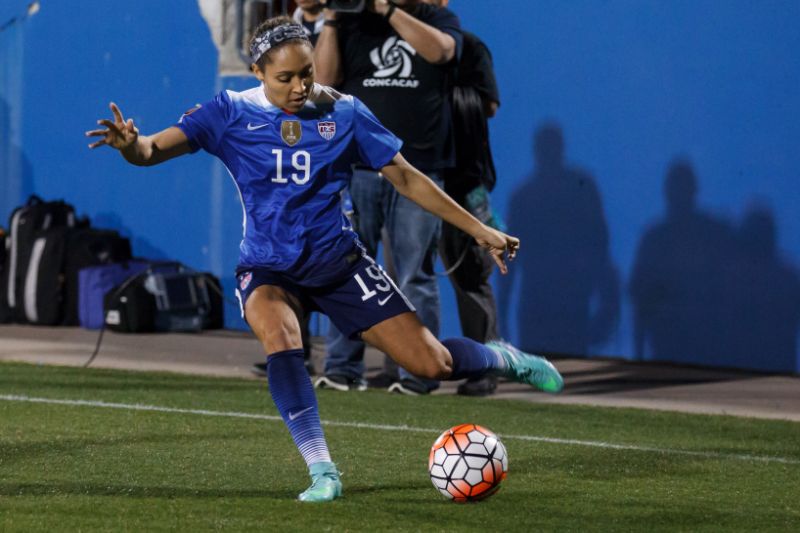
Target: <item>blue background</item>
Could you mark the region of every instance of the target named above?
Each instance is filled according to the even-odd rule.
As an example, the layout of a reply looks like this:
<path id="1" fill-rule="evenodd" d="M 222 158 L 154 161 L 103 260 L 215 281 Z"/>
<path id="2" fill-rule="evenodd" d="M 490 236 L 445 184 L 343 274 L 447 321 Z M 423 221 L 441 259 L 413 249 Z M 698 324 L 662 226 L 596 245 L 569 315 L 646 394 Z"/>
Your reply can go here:
<path id="1" fill-rule="evenodd" d="M 798 260 L 800 256 L 800 53 L 800 3 L 793 0 L 674 0 L 669 2 L 642 0 L 500 1 L 454 0 L 451 4 L 465 27 L 482 37 L 492 51 L 503 101 L 490 126 L 499 180 L 492 201 L 524 241 L 514 275 L 500 283 L 504 334 L 529 349 L 798 372 Z M 0 222 L 32 191 L 47 198 L 65 198 L 100 226 L 119 228 L 131 237 L 137 256 L 173 258 L 220 275 L 230 294 L 241 226 L 241 206 L 228 174 L 209 155 L 200 154 L 146 169 L 129 166 L 112 150 L 88 151 L 84 134 L 115 100 L 145 133 L 168 127 L 185 110 L 225 87 L 240 89 L 251 86 L 251 79 L 216 78 L 216 49 L 195 1 L 42 1 L 42 11 L 0 33 Z M 443 336 L 458 335 L 457 315 L 447 281 L 443 281 Z M 28 1 L 10 0 L 0 5 L 0 24 L 24 11 Z M 666 223 L 665 185 L 670 167 L 673 214 Z M 244 327 L 234 306 L 227 309 L 229 327 Z M 638 261 L 639 290 L 632 293 L 633 270 Z M 534 136 L 540 131 L 538 156 L 534 158 Z M 558 164 L 559 135 L 563 142 L 563 160 Z"/>

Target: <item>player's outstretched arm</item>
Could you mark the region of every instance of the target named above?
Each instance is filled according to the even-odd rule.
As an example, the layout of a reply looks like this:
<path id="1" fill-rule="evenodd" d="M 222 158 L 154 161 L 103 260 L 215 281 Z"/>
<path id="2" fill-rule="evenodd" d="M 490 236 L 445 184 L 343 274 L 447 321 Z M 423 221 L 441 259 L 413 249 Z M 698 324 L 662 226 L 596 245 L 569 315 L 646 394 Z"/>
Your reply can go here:
<path id="1" fill-rule="evenodd" d="M 475 238 L 478 243 L 489 251 L 503 274 L 507 273 L 506 258 L 513 260 L 519 248 L 519 239 L 508 235 L 483 224 L 459 205 L 426 176 L 407 162 L 399 152 L 390 163 L 381 169 L 383 176 L 390 181 L 399 193 L 413 201 L 423 208 Z"/>
<path id="2" fill-rule="evenodd" d="M 140 135 L 131 118 L 125 120 L 118 106 L 111 102 L 109 106 L 113 116 L 113 121 L 106 119 L 99 119 L 96 124 L 106 127 L 85 132 L 87 137 L 102 137 L 88 146 L 92 149 L 107 145 L 118 150 L 127 161 L 137 166 L 151 166 L 191 152 L 187 137 L 179 128 L 171 127 L 160 132 L 149 136 Z"/>

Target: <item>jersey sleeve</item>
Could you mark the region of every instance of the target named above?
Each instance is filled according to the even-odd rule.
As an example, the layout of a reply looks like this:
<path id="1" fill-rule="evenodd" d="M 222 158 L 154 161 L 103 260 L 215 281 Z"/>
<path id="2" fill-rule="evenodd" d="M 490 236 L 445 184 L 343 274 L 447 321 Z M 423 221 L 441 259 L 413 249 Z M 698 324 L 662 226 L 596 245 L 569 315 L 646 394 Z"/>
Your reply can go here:
<path id="1" fill-rule="evenodd" d="M 227 126 L 231 108 L 231 103 L 227 93 L 223 91 L 210 101 L 189 110 L 182 115 L 175 126 L 182 130 L 189 140 L 190 149 L 193 153 L 200 149 L 216 155 L 223 134 Z"/>
<path id="2" fill-rule="evenodd" d="M 382 125 L 366 105 L 357 98 L 353 97 L 355 110 L 354 125 L 354 136 L 362 162 L 374 169 L 379 169 L 388 164 L 399 151 L 402 146 L 402 141 Z"/>

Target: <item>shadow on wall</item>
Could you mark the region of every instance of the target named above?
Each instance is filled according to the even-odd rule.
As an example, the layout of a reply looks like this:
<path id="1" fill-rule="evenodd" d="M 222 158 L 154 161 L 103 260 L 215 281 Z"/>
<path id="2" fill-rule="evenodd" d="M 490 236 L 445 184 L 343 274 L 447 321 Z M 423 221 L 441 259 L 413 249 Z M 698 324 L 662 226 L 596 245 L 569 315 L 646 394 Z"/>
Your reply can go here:
<path id="1" fill-rule="evenodd" d="M 0 97 L 0 216 L 4 216 L 0 225 L 4 225 L 14 208 L 23 203 L 34 191 L 33 176 L 33 170 L 30 162 L 20 147 L 12 143 L 11 112 L 10 106 L 6 100 Z"/>
<path id="2" fill-rule="evenodd" d="M 135 236 L 129 227 L 125 226 L 120 216 L 115 213 L 107 212 L 98 214 L 92 218 L 92 225 L 99 228 L 110 229 L 117 230 L 121 235 L 130 239 L 134 257 L 155 260 L 167 260 L 171 259 L 167 253 L 151 244 L 148 240 Z"/>
<path id="3" fill-rule="evenodd" d="M 564 159 L 564 141 L 560 126 L 552 122 L 539 128 L 534 135 L 535 168 L 530 176 L 512 195 L 508 211 L 510 231 L 520 237 L 523 250 L 508 274 L 500 279 L 498 303 L 502 325 L 508 326 L 510 316 L 517 319 L 518 344 L 525 349 L 539 352 L 588 355 L 592 347 L 607 341 L 617 328 L 620 304 L 619 276 L 609 257 L 609 236 L 601 198 L 593 177 L 584 171 L 567 165 Z M 512 286 L 520 296 L 516 311 L 510 310 Z"/>
<path id="4" fill-rule="evenodd" d="M 777 252 L 775 222 L 771 211 L 763 207 L 754 207 L 749 210 L 740 226 L 736 227 L 701 210 L 696 203 L 698 184 L 694 170 L 688 162 L 680 160 L 672 163 L 667 172 L 664 186 L 666 215 L 646 231 L 639 244 L 629 288 L 634 310 L 634 345 L 636 358 L 775 371 L 797 371 L 796 339 L 800 322 L 800 280 L 797 273 Z"/>

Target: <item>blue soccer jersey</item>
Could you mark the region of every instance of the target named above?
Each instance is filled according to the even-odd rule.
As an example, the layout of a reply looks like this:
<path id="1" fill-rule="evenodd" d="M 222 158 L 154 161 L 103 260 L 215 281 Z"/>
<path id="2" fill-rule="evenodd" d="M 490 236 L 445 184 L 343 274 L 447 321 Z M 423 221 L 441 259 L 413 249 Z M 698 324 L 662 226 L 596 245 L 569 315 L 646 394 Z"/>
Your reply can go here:
<path id="1" fill-rule="evenodd" d="M 224 164 L 236 183 L 243 207 L 243 237 L 240 247 L 240 267 L 259 267 L 282 273 L 300 285 L 317 286 L 332 282 L 349 267 L 347 259 L 357 245 L 357 238 L 340 207 L 340 192 L 349 185 L 353 163 L 360 163 L 378 169 L 388 164 L 401 147 L 401 141 L 384 127 L 361 101 L 351 96 L 340 94 L 330 88 L 315 84 L 303 109 L 295 114 L 288 113 L 269 103 L 261 86 L 242 92 L 222 91 L 211 101 L 184 114 L 177 125 L 186 135 L 193 151 L 201 148 L 218 157 Z"/>

